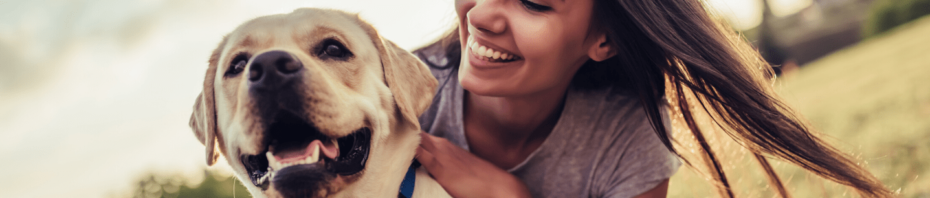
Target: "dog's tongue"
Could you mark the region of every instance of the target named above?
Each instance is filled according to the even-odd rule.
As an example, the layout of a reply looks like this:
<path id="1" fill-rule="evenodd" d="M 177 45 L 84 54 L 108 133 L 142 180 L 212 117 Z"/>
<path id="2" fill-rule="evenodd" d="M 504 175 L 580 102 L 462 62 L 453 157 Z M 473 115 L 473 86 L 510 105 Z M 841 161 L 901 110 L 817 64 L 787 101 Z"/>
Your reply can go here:
<path id="1" fill-rule="evenodd" d="M 339 150 L 334 143 L 328 146 L 324 144 L 319 140 L 313 140 L 306 148 L 300 149 L 280 151 L 274 153 L 274 156 L 278 162 L 285 163 L 295 162 L 311 157 L 316 149 L 320 149 L 318 151 L 328 158 L 334 159 L 339 155 Z"/>

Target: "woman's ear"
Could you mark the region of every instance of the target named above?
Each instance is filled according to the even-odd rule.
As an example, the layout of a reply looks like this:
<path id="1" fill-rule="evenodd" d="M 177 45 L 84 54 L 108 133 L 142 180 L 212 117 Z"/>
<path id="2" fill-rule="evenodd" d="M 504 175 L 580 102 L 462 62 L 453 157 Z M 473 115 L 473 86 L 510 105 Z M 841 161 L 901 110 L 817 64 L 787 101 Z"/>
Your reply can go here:
<path id="1" fill-rule="evenodd" d="M 598 62 L 603 61 L 616 55 L 616 51 L 610 43 L 608 43 L 607 38 L 605 34 L 600 34 L 596 37 L 597 41 L 589 46 L 588 55 L 591 59 Z"/>

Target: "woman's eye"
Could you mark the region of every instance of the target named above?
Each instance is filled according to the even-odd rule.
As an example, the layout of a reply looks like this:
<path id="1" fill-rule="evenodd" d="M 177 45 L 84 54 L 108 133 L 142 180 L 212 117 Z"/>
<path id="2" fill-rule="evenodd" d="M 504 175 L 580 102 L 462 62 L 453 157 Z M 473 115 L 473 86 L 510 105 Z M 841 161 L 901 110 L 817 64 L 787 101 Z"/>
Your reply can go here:
<path id="1" fill-rule="evenodd" d="M 226 73 L 227 76 L 231 76 L 236 75 L 242 72 L 245 68 L 248 61 L 248 56 L 245 54 L 238 54 L 230 63 L 230 64 L 229 68 Z"/>
<path id="2" fill-rule="evenodd" d="M 548 6 L 541 5 L 533 2 L 529 0 L 520 0 L 523 5 L 523 6 L 532 11 L 538 12 L 542 12 L 552 10 L 552 8 Z"/>

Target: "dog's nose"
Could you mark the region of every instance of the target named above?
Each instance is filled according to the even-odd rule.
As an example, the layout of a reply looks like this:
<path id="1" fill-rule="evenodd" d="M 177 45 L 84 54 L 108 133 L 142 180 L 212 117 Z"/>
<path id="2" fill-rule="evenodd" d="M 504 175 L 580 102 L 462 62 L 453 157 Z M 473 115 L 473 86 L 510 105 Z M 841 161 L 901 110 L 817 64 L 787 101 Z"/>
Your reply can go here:
<path id="1" fill-rule="evenodd" d="M 303 68 L 302 63 L 295 58 L 290 53 L 283 51 L 276 50 L 262 53 L 256 56 L 249 67 L 250 71 L 249 78 L 252 87 L 260 87 L 273 88 L 284 85 L 291 80 L 300 76 L 298 72 Z"/>

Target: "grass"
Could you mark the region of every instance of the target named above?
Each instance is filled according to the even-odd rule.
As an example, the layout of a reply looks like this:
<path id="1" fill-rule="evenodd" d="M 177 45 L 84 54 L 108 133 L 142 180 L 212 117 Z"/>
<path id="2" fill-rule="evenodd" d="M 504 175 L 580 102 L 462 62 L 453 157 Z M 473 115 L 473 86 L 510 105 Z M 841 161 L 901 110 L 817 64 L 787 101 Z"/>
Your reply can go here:
<path id="1" fill-rule="evenodd" d="M 817 130 L 826 135 L 833 144 L 856 158 L 892 190 L 900 193 L 900 197 L 930 197 L 930 17 L 924 17 L 869 39 L 804 66 L 796 73 L 780 78 L 776 85 L 784 98 L 806 117 Z M 739 197 L 778 197 L 769 187 L 760 167 L 747 155 L 746 151 L 726 141 L 717 141 L 725 145 L 714 147 L 721 153 L 730 181 Z M 820 178 L 792 165 L 773 160 L 774 166 L 794 197 L 858 197 L 855 193 L 847 188 Z M 668 197 L 717 197 L 701 172 L 693 168 L 683 167 L 672 179 Z M 726 137 L 711 137 L 711 139 L 722 140 Z"/>
<path id="2" fill-rule="evenodd" d="M 248 198 L 252 197 L 249 193 L 246 187 L 233 176 L 227 173 L 223 173 L 216 169 L 204 169 L 201 175 L 182 175 L 179 173 L 157 172 L 150 172 L 139 178 L 134 184 L 131 195 L 115 192 L 109 197 L 157 198 L 183 198 L 187 197 L 220 198 Z M 191 179 L 192 176 L 200 179 Z"/>

